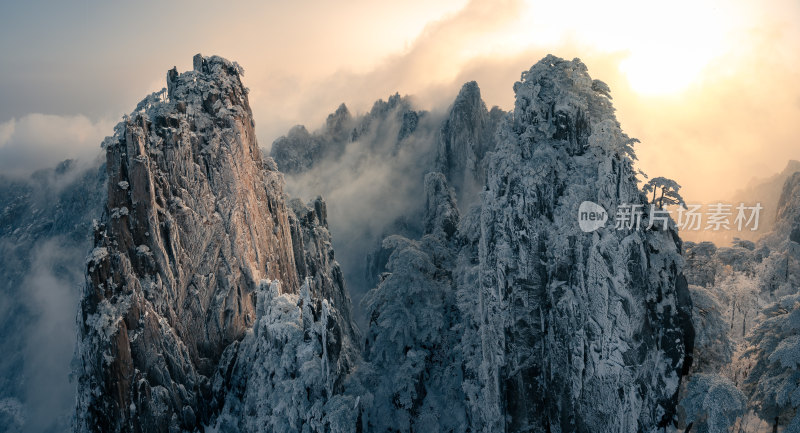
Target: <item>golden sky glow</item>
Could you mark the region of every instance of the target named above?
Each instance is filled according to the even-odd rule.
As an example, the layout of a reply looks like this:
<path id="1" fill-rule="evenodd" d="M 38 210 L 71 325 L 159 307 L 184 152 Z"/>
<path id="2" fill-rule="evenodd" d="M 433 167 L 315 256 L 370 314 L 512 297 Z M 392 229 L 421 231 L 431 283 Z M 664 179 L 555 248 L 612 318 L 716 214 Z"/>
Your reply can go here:
<path id="1" fill-rule="evenodd" d="M 97 130 L 110 131 L 111 125 L 148 92 L 163 87 L 165 71 L 175 64 L 182 71 L 190 68 L 193 53 L 218 54 L 239 62 L 245 69 L 261 145 L 265 147 L 295 123 L 318 126 L 343 101 L 355 112 L 366 112 L 375 100 L 397 92 L 413 95 L 423 109 L 447 106 L 465 80 L 477 80 L 487 104 L 512 108 L 512 86 L 520 74 L 548 52 L 566 58 L 581 57 L 592 76 L 609 83 L 624 131 L 642 141 L 637 150 L 641 168 L 652 176 L 670 176 L 683 185 L 686 199 L 709 200 L 728 197 L 754 177 L 766 177 L 782 169 L 789 158 L 800 159 L 800 4 L 795 1 L 687 1 L 656 2 L 631 0 L 593 1 L 483 0 L 352 2 L 305 1 L 291 2 L 237 2 L 232 4 L 175 2 L 130 6 L 97 2 L 82 9 L 54 4 L 52 17 L 41 17 L 37 9 L 24 5 L 5 6 L 0 16 L 0 48 L 5 60 L 0 66 L 0 152 L 22 138 L 59 156 L 73 147 L 48 145 L 49 136 L 36 136 L 32 115 L 38 113 L 87 122 L 86 133 L 75 132 L 69 142 L 96 150 Z"/>
<path id="2" fill-rule="evenodd" d="M 627 133 L 643 140 L 637 149 L 641 167 L 652 176 L 665 175 L 681 182 L 686 198 L 702 201 L 727 198 L 753 178 L 766 177 L 782 169 L 789 158 L 800 158 L 800 72 L 796 53 L 800 51 L 800 36 L 797 23 L 800 7 L 796 2 L 734 2 L 708 1 L 643 2 L 630 0 L 605 2 L 475 1 L 428 23 L 421 34 L 398 50 L 386 49 L 387 55 L 370 70 L 351 70 L 345 60 L 334 73 L 319 73 L 304 95 L 294 98 L 297 115 L 319 111 L 303 123 L 318 123 L 340 100 L 360 111 L 368 109 L 374 99 L 396 91 L 416 95 L 423 106 L 433 107 L 448 101 L 464 81 L 477 79 L 487 103 L 509 109 L 513 103 L 512 85 L 522 71 L 547 53 L 583 59 L 592 75 L 609 83 L 620 120 Z"/>

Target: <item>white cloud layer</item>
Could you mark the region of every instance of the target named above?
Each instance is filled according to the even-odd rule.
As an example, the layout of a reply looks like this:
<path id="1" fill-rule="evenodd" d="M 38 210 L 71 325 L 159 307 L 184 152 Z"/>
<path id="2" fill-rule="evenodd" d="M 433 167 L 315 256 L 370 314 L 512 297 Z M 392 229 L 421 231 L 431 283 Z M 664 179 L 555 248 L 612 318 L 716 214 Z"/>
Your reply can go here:
<path id="1" fill-rule="evenodd" d="M 100 153 L 100 145 L 104 137 L 112 133 L 114 122 L 106 120 L 94 120 L 82 115 L 67 116 L 32 113 L 18 119 L 14 118 L 0 124 L 0 174 L 15 177 L 25 176 L 36 170 L 53 166 L 64 159 L 77 159 L 84 162 L 94 160 Z"/>

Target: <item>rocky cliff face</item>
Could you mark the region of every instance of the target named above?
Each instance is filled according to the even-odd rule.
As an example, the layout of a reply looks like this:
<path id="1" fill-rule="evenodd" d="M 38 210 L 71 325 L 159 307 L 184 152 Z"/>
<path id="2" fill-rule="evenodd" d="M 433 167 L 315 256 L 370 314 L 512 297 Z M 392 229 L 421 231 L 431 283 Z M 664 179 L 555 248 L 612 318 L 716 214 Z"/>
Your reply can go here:
<path id="1" fill-rule="evenodd" d="M 259 432 L 268 431 L 351 432 L 355 423 L 354 396 L 343 395 L 348 374 L 361 357 L 356 342 L 360 339 L 350 314 L 350 303 L 339 266 L 335 261 L 327 226 L 325 202 L 318 198 L 306 206 L 296 199 L 289 202 L 294 214 L 290 217 L 298 276 L 304 281 L 298 294 L 283 291 L 279 281 L 262 281 L 256 292 L 256 320 L 252 330 L 247 333 L 241 342 L 234 343 L 226 351 L 215 379 L 215 390 L 218 395 L 225 395 L 224 406 L 214 425 L 221 432 Z"/>
<path id="2" fill-rule="evenodd" d="M 353 138 L 353 129 L 355 122 L 346 106 L 342 103 L 336 111 L 328 116 L 324 129 L 321 133 L 311 134 L 303 125 L 298 125 L 292 128 L 286 136 L 281 137 L 274 142 L 270 153 L 277 163 L 281 171 L 290 174 L 302 173 L 324 158 L 335 157 L 343 151 L 345 146 Z"/>
<path id="3" fill-rule="evenodd" d="M 768 234 L 773 229 L 779 218 L 777 212 L 781 202 L 785 202 L 780 196 L 787 182 L 795 173 L 800 172 L 800 161 L 790 159 L 782 171 L 767 178 L 753 180 L 744 188 L 736 192 L 730 202 L 735 203 L 743 202 L 752 205 L 759 203 L 764 207 L 761 211 L 758 230 L 752 231 L 736 232 L 728 242 L 719 242 L 720 246 L 729 242 L 733 237 L 744 237 L 751 241 L 755 241 Z"/>
<path id="4" fill-rule="evenodd" d="M 673 223 L 650 225 L 646 212 L 640 228 L 616 230 L 610 223 L 590 233 L 578 228 L 578 206 L 587 200 L 613 213 L 619 205 L 647 205 L 646 198 L 638 189 L 632 144 L 615 119 L 606 84 L 590 78 L 583 63 L 548 56 L 524 73 L 517 84 L 514 112 L 487 111 L 475 83 L 468 83 L 442 119 L 412 109 L 408 101 L 396 95 L 375 105 L 369 115 L 354 120 L 343 106 L 330 116 L 322 133 L 296 129 L 272 148 L 278 162 L 260 155 L 239 66 L 220 58 L 196 56 L 193 71 L 167 74 L 168 89 L 145 99 L 104 144 L 107 158 L 107 202 L 104 216 L 95 226 L 80 319 L 78 425 L 80 431 L 195 431 L 210 426 L 222 432 L 381 432 L 385 431 L 584 432 L 654 431 L 673 422 L 679 384 L 692 362 L 693 335 L 690 298 L 682 271 L 681 246 Z M 301 176 L 332 182 L 339 171 L 353 177 L 364 195 L 375 191 L 382 206 L 363 217 L 380 217 L 379 229 L 387 230 L 408 218 L 415 228 L 385 238 L 375 265 L 377 284 L 364 299 L 368 325 L 362 349 L 341 270 L 334 256 L 325 201 L 285 201 L 281 164 Z M 366 161 L 397 166 L 375 186 L 365 181 L 379 176 Z M 402 202 L 400 208 L 390 210 L 387 195 Z M 348 223 L 362 232 L 367 219 Z M 351 251 L 361 244 L 345 238 Z M 395 189 L 400 180 L 414 186 Z"/>
<path id="5" fill-rule="evenodd" d="M 758 242 L 759 248 L 768 250 L 767 257 L 764 261 L 764 266 L 760 273 L 761 279 L 760 285 L 777 297 L 795 293 L 800 285 L 800 171 L 787 178 L 782 188 L 775 212 L 777 216 L 772 231 L 765 236 Z"/>
<path id="6" fill-rule="evenodd" d="M 218 57 L 196 56 L 194 60 L 194 70 L 180 74 L 174 69 L 167 74 L 167 90 L 144 99 L 133 113 L 116 127 L 115 135 L 106 140 L 108 188 L 105 216 L 95 227 L 95 246 L 87 262 L 88 281 L 81 305 L 79 358 L 81 363 L 78 420 L 80 429 L 95 431 L 161 431 L 194 430 L 211 419 L 222 406 L 238 344 L 258 319 L 256 291 L 262 280 L 279 282 L 280 294 L 298 294 L 304 277 L 312 278 L 308 296 L 319 304 L 323 299 L 348 316 L 350 303 L 324 233 L 324 204 L 319 200 L 316 212 L 299 221 L 284 201 L 282 175 L 261 158 L 240 66 Z M 338 352 L 346 351 L 354 332 L 348 317 L 339 315 L 326 324 L 334 334 Z"/>
<path id="7" fill-rule="evenodd" d="M 339 241 L 338 250 L 355 300 L 379 283 L 379 275 L 384 272 L 391 252 L 382 247 L 383 237 L 396 234 L 411 238 L 422 237 L 423 229 L 419 223 L 424 216 L 422 180 L 427 172 L 441 172 L 456 191 L 456 199 L 464 209 L 475 201 L 485 182 L 486 154 L 494 149 L 496 128 L 505 112 L 497 107 L 487 109 L 476 82 L 469 82 L 464 85 L 451 105 L 445 110 L 422 111 L 414 108 L 413 99 L 395 94 L 384 100 L 377 100 L 368 113 L 353 117 L 343 104 L 327 117 L 325 125 L 317 131 L 310 132 L 303 126 L 295 126 L 273 143 L 270 154 L 275 160 L 279 169 L 287 174 L 287 183 L 291 191 L 301 195 L 322 194 L 330 198 L 332 211 L 331 228 Z M 357 201 L 352 211 L 341 210 L 344 202 Z"/>
<path id="8" fill-rule="evenodd" d="M 684 244 L 685 274 L 690 285 L 695 312 L 693 319 L 697 333 L 692 370 L 679 409 L 683 429 L 691 422 L 698 431 L 721 431 L 762 424 L 755 430 L 791 431 L 793 426 L 800 425 L 796 402 L 782 397 L 797 388 L 798 327 L 789 323 L 797 313 L 800 278 L 800 173 L 787 174 L 797 168 L 797 161 L 790 161 L 787 169 L 749 191 L 763 192 L 763 197 L 751 196 L 750 203 L 760 202 L 764 208 L 760 214 L 759 226 L 764 228 L 755 234 L 765 234 L 755 241 L 734 238 L 732 243 L 715 245 L 708 241 Z M 702 383 L 709 381 L 714 383 L 709 389 Z M 763 220 L 771 215 L 776 218 L 771 222 Z"/>
<path id="9" fill-rule="evenodd" d="M 577 228 L 578 206 L 587 199 L 613 212 L 620 205 L 647 205 L 646 199 L 638 189 L 630 139 L 621 130 L 613 114 L 605 84 L 590 78 L 583 63 L 547 56 L 522 75 L 515 85 L 516 99 L 514 111 L 499 128 L 497 148 L 488 161 L 486 189 L 478 209 L 461 222 L 466 245 L 461 251 L 458 287 L 462 299 L 472 293 L 476 302 L 463 308 L 468 321 L 465 333 L 468 397 L 475 426 L 490 431 L 648 431 L 671 424 L 681 376 L 690 364 L 693 339 L 691 304 L 686 282 L 681 273 L 680 242 L 673 227 L 647 229 L 646 215 L 641 230 L 615 229 L 611 225 L 587 234 Z"/>
<path id="10" fill-rule="evenodd" d="M 789 176 L 783 186 L 777 206 L 776 231 L 784 235 L 787 235 L 790 240 L 796 243 L 800 243 L 800 198 L 800 172 L 797 172 Z"/>
<path id="11" fill-rule="evenodd" d="M 437 145 L 436 171 L 443 173 L 451 186 L 455 189 L 462 204 L 466 205 L 483 189 L 486 179 L 486 154 L 495 149 L 495 133 L 500 120 L 505 113 L 495 106 L 489 111 L 481 98 L 480 90 L 476 82 L 472 81 L 463 85 L 442 125 Z"/>
<path id="12" fill-rule="evenodd" d="M 419 221 L 423 205 L 419 199 L 423 191 L 421 179 L 432 169 L 436 154 L 436 141 L 443 115 L 415 109 L 410 98 L 395 94 L 384 100 L 377 100 L 367 113 L 353 116 L 343 103 L 329 115 L 320 129 L 310 132 L 303 126 L 295 126 L 273 143 L 270 152 L 280 170 L 286 173 L 287 190 L 293 195 L 314 197 L 321 194 L 329 200 L 330 228 L 337 240 L 337 254 L 353 297 L 357 301 L 374 286 L 388 259 L 388 252 L 381 249 L 381 240 L 387 235 L 400 233 L 418 237 L 422 232 Z M 365 251 L 370 253 L 368 260 Z"/>
<path id="13" fill-rule="evenodd" d="M 461 129 L 441 142 L 462 144 L 444 148 L 452 178 L 459 183 L 466 162 L 481 148 L 494 147 L 479 164 L 486 167 L 484 190 L 471 208 L 457 209 L 444 175 L 432 172 L 425 179 L 426 201 L 423 235 L 418 241 L 396 236 L 387 238 L 383 245 L 391 251 L 381 283 L 366 296 L 369 321 L 365 358 L 369 366 L 366 382 L 381 384 L 369 390 L 371 405 L 364 409 L 365 430 L 383 431 L 391 426 L 401 431 L 584 432 L 652 431 L 673 424 L 680 380 L 691 364 L 694 335 L 688 286 L 681 273 L 680 243 L 673 224 L 651 228 L 645 215 L 640 229 L 615 230 L 612 224 L 587 234 L 578 228 L 578 206 L 587 199 L 613 211 L 620 205 L 647 205 L 646 197 L 639 191 L 633 164 L 632 140 L 624 134 L 614 117 L 606 84 L 590 78 L 583 63 L 548 56 L 524 73 L 515 87 L 516 109 L 501 121 L 493 144 L 480 143 L 475 129 Z M 453 122 L 470 123 L 459 112 L 482 114 L 468 83 L 451 111 Z"/>
<path id="14" fill-rule="evenodd" d="M 409 99 L 394 93 L 387 101 L 379 100 L 374 103 L 372 108 L 367 114 L 354 118 L 345 104 L 341 104 L 333 113 L 329 114 L 323 127 L 319 131 L 309 132 L 304 125 L 297 125 L 291 128 L 286 135 L 279 138 L 273 142 L 270 154 L 282 172 L 292 175 L 304 173 L 328 160 L 339 160 L 350 143 L 362 140 L 370 150 L 385 150 L 389 147 L 396 151 L 401 142 L 406 138 L 413 135 L 422 118 L 429 113 L 414 110 Z"/>

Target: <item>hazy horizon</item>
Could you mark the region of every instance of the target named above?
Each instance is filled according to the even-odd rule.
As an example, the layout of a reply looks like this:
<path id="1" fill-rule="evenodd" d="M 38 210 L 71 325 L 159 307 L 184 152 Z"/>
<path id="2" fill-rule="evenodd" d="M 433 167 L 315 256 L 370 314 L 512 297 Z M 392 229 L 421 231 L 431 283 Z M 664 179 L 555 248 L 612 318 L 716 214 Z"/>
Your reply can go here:
<path id="1" fill-rule="evenodd" d="M 193 54 L 220 55 L 243 65 L 260 145 L 265 148 L 296 123 L 315 130 L 341 102 L 355 113 L 367 112 L 374 101 L 397 92 L 412 96 L 421 109 L 446 108 L 465 81 L 477 80 L 487 105 L 510 109 L 513 104 L 512 86 L 522 72 L 548 53 L 569 59 L 580 57 L 593 77 L 608 82 L 623 130 L 643 142 L 636 147 L 640 168 L 649 175 L 672 177 L 682 185 L 685 199 L 699 202 L 727 198 L 754 179 L 766 178 L 781 171 L 790 159 L 800 159 L 800 86 L 798 82 L 800 38 L 791 18 L 800 16 L 800 6 L 794 2 L 679 2 L 657 7 L 622 1 L 609 4 L 508 1 L 502 6 L 479 0 L 471 1 L 373 3 L 361 1 L 342 6 L 313 1 L 294 4 L 269 3 L 224 7 L 207 4 L 196 8 L 180 2 L 159 7 L 86 3 L 79 7 L 51 3 L 46 14 L 32 5 L 3 5 L 0 80 L 0 173 L 17 177 L 67 158 L 91 158 L 113 126 L 146 95 L 163 87 L 165 74 L 174 65 L 180 70 L 190 69 Z"/>
<path id="2" fill-rule="evenodd" d="M 384 421 L 423 431 L 442 414 L 456 425 L 534 423 L 533 411 L 548 411 L 556 428 L 597 431 L 596 427 L 666 425 L 681 392 L 720 398 L 735 416 L 730 399 L 743 393 L 731 384 L 722 395 L 716 381 L 701 392 L 680 384 L 692 364 L 744 380 L 745 331 L 776 295 L 796 295 L 800 272 L 796 203 L 790 202 L 772 233 L 784 167 L 800 157 L 800 6 L 798 0 L 554 1 L 529 0 L 281 1 L 65 2 L 45 1 L 0 4 L 0 233 L 0 313 L 4 315 L 0 383 L 0 430 L 11 423 L 23 432 L 62 431 L 72 422 L 103 431 L 110 413 L 134 428 L 199 428 L 201 422 L 258 424 L 252 410 L 274 422 L 337 431 Z M 459 110 L 447 111 L 464 83 L 476 80 L 486 105 L 513 110 L 519 75 L 548 55 L 582 60 L 591 76 L 609 85 L 616 117 L 627 136 L 638 138 L 636 167 L 651 177 L 674 178 L 689 205 L 727 201 L 735 210 L 735 194 L 760 180 L 770 184 L 739 196 L 769 203 L 758 232 L 722 230 L 723 210 L 705 212 L 706 226 L 679 232 L 620 225 L 589 234 L 580 221 L 601 227 L 619 210 L 648 203 L 638 194 L 635 173 L 598 88 L 573 62 L 543 61 L 519 90 L 521 120 L 512 126 L 489 114 L 470 96 Z M 187 114 L 179 131 L 156 127 L 140 156 L 111 144 L 109 173 L 97 173 L 102 141 L 142 99 L 166 86 L 167 70 L 188 71 L 197 53 L 224 57 L 242 66 L 259 145 L 266 150 L 296 124 L 315 132 L 343 102 L 356 117 L 397 92 L 409 99 L 372 117 L 318 137 L 287 140 L 282 166 L 306 165 L 283 178 L 252 160 L 252 134 L 238 97 L 225 109 L 208 110 L 208 88 L 241 95 L 240 83 L 216 68 L 178 78 L 174 101 L 146 111 L 150 116 Z M 562 108 L 574 120 L 587 113 L 595 133 L 585 154 L 565 145 L 563 131 L 582 144 L 585 123 L 561 124 Z M 751 331 L 773 364 L 788 341 L 796 354 L 800 337 L 795 328 L 780 344 Z M 668 180 L 657 179 L 649 209 L 678 201 Z M 752 240 L 768 232 L 762 242 L 718 249 L 681 241 L 712 241 L 727 247 L 734 236 Z M 12 182 L 74 158 L 79 168 Z M 323 195 L 312 211 L 288 200 L 290 195 L 306 200 Z M 545 144 L 531 152 L 522 143 L 529 138 Z M 759 387 L 774 388 L 772 378 L 761 377 Z M 752 406 L 762 399 L 745 390 Z M 184 151 L 186 141 L 204 145 Z M 550 106 L 559 116 L 541 115 Z"/>

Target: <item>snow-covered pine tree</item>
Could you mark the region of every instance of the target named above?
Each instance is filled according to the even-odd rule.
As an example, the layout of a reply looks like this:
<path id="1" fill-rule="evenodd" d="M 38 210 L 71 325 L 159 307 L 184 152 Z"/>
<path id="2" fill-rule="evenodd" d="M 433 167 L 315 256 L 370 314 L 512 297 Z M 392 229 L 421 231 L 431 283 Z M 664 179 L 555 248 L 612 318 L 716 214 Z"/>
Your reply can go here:
<path id="1" fill-rule="evenodd" d="M 366 420 L 369 431 L 411 432 L 416 431 L 459 432 L 468 430 L 461 382 L 461 355 L 458 347 L 459 335 L 453 331 L 460 321 L 452 291 L 453 239 L 459 217 L 453 194 L 441 173 L 430 173 L 425 176 L 426 208 L 423 224 L 425 232 L 418 242 L 399 236 L 390 236 L 384 242 L 384 248 L 391 250 L 386 273 L 377 287 L 368 293 L 364 301 L 368 312 L 369 324 L 364 353 L 367 374 L 360 374 L 361 380 L 369 384 L 372 405 L 368 406 Z"/>
<path id="2" fill-rule="evenodd" d="M 351 432 L 356 423 L 355 398 L 341 395 L 335 389 L 338 377 L 329 355 L 333 307 L 326 299 L 316 303 L 311 294 L 311 281 L 309 277 L 301 287 L 299 294 L 281 293 L 279 281 L 262 281 L 257 291 L 256 323 L 241 342 L 230 349 L 235 354 L 236 362 L 232 367 L 231 389 L 215 426 L 219 432 L 254 433 L 266 431 L 285 432 L 318 433 L 326 432 L 343 433 Z M 222 378 L 217 376 L 216 381 L 221 382 Z"/>
<path id="3" fill-rule="evenodd" d="M 762 418 L 773 424 L 775 432 L 779 427 L 786 426 L 786 433 L 800 433 L 800 358 L 800 294 L 787 295 L 763 310 L 764 317 L 748 337 L 750 348 L 744 355 L 754 360 L 755 364 L 744 384 L 744 390 Z"/>
<path id="4" fill-rule="evenodd" d="M 467 212 L 458 231 L 464 234 L 457 275 L 459 304 L 466 321 L 462 341 L 465 363 L 465 388 L 473 431 L 649 431 L 672 423 L 680 378 L 691 362 L 693 335 L 688 287 L 681 274 L 680 244 L 672 226 L 667 230 L 616 230 L 607 226 L 588 234 L 577 228 L 578 206 L 584 201 L 593 201 L 612 213 L 621 205 L 646 206 L 648 200 L 638 188 L 631 139 L 622 133 L 607 94 L 607 86 L 590 78 L 583 63 L 548 56 L 524 73 L 515 85 L 516 107 L 499 127 L 495 152 L 489 155 L 486 188 L 478 208 Z"/>
<path id="5" fill-rule="evenodd" d="M 746 406 L 746 399 L 742 392 L 729 380 L 723 376 L 710 374 L 695 374 L 689 379 L 687 395 L 681 402 L 681 406 L 685 412 L 687 424 L 691 425 L 691 431 L 697 433 L 727 433 L 738 417 L 744 413 Z"/>

